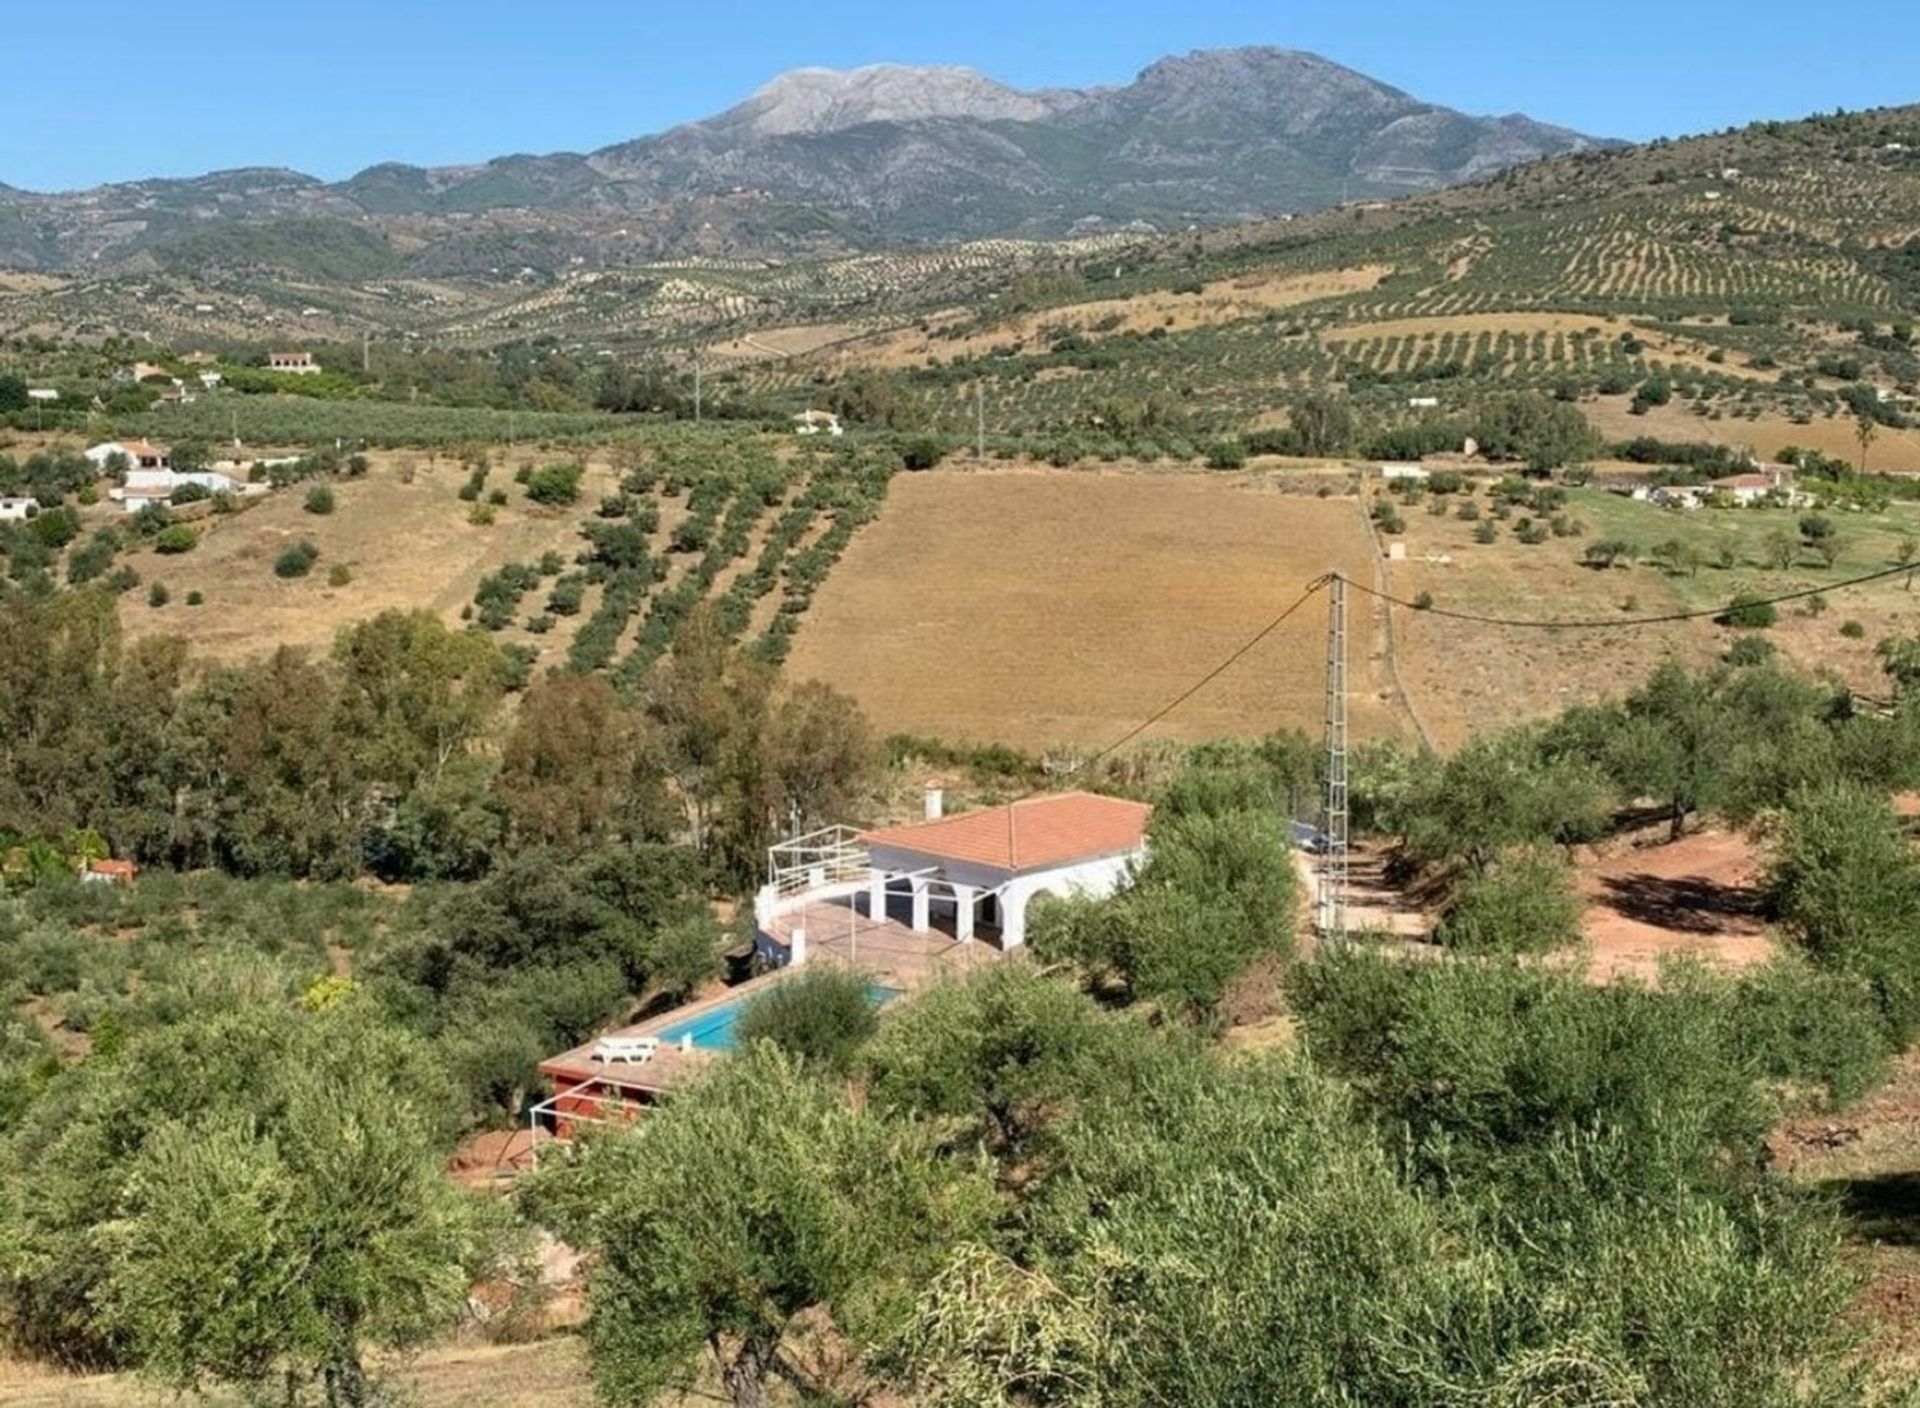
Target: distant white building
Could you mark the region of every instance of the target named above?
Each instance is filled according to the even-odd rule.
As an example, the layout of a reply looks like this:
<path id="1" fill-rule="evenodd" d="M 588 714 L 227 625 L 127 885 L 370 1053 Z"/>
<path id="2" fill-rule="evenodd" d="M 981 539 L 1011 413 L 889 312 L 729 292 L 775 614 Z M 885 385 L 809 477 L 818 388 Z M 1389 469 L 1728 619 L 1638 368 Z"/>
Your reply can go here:
<path id="1" fill-rule="evenodd" d="M 204 370 L 198 373 L 198 380 L 205 389 L 211 390 L 221 386 L 223 378 L 222 374 L 216 371 Z"/>
<path id="2" fill-rule="evenodd" d="M 0 521 L 23 521 L 35 517 L 41 509 L 36 499 L 29 497 L 0 497 Z"/>
<path id="3" fill-rule="evenodd" d="M 165 470 L 171 468 L 168 452 L 144 440 L 132 440 L 125 442 L 104 442 L 87 449 L 83 456 L 99 469 L 104 470 L 109 460 L 116 455 L 122 456 L 131 470 Z"/>
<path id="4" fill-rule="evenodd" d="M 284 352 L 270 352 L 268 356 L 268 369 L 277 373 L 296 375 L 318 374 L 323 369 L 308 351 L 289 351 Z"/>
<path id="5" fill-rule="evenodd" d="M 1384 482 L 1425 482 L 1429 477 L 1429 472 L 1423 465 L 1416 463 L 1387 463 L 1379 465 L 1379 472 Z"/>
<path id="6" fill-rule="evenodd" d="M 33 401 L 43 403 L 52 403 L 60 400 L 60 392 L 55 388 L 29 388 L 26 394 Z"/>
<path id="7" fill-rule="evenodd" d="M 1408 398 L 1407 405 L 1411 408 L 1421 409 L 1436 408 L 1440 403 L 1438 397 L 1428 396 L 1418 396 Z"/>
<path id="8" fill-rule="evenodd" d="M 843 428 L 838 416 L 831 412 L 810 409 L 793 415 L 796 433 L 804 435 L 823 434 L 838 436 L 843 435 Z"/>

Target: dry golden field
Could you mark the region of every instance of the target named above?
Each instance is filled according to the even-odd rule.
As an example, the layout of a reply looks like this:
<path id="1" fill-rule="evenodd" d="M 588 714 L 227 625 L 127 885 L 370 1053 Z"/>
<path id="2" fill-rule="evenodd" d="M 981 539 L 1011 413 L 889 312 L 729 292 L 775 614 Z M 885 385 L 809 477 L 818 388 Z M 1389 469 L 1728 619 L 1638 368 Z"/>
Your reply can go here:
<path id="1" fill-rule="evenodd" d="M 917 365 L 934 355 L 946 360 L 990 354 L 995 348 L 1044 338 L 1043 330 L 1061 328 L 1110 333 L 1144 332 L 1163 327 L 1171 331 L 1230 323 L 1317 300 L 1372 288 L 1392 269 L 1386 264 L 1305 273 L 1259 272 L 1206 283 L 1196 295 L 1160 289 L 1123 299 L 1093 300 L 1012 316 L 957 338 L 931 335 L 973 319 L 978 309 L 953 309 L 928 320 L 924 329 L 904 328 L 855 340 L 836 350 L 836 360 L 845 365 L 900 367 Z"/>
<path id="2" fill-rule="evenodd" d="M 126 596 L 121 614 L 130 635 L 165 631 L 184 637 L 199 657 L 228 660 L 285 645 L 326 647 L 340 628 L 390 608 L 429 610 L 452 624 L 482 575 L 508 561 L 534 559 L 550 548 L 571 556 L 578 548 L 579 509 L 545 509 L 529 504 L 509 469 L 496 468 L 487 482 L 509 493 L 490 526 L 469 523 L 470 505 L 456 496 L 467 475 L 455 459 L 420 454 L 376 455 L 365 478 L 333 480 L 335 512 L 322 516 L 304 511 L 305 485 L 278 491 L 238 513 L 197 519 L 202 541 L 193 551 L 169 557 L 145 550 L 127 557 L 145 582 L 163 581 L 172 597 L 168 606 L 152 609 L 143 590 Z M 303 538 L 320 548 L 320 557 L 307 577 L 284 581 L 272 572 L 276 556 Z M 582 502 L 590 503 L 614 485 L 612 470 L 594 464 L 583 481 Z M 351 581 L 332 587 L 329 574 L 337 565 L 346 567 Z M 195 589 L 205 596 L 202 606 L 184 604 Z"/>
<path id="3" fill-rule="evenodd" d="M 1493 544 L 1475 542 L 1472 523 L 1414 508 L 1404 510 L 1406 560 L 1389 564 L 1392 591 L 1404 601 L 1428 591 L 1441 608 L 1521 619 L 1606 619 L 1696 610 L 1721 604 L 1741 590 L 1772 593 L 1812 587 L 1888 565 L 1903 534 L 1920 535 L 1920 509 L 1898 504 L 1882 516 L 1842 516 L 1843 558 L 1831 571 L 1803 565 L 1782 572 L 1758 566 L 1753 549 L 1771 531 L 1793 531 L 1798 516 L 1789 510 L 1703 510 L 1686 515 L 1587 489 L 1574 494 L 1568 513 L 1585 528 L 1582 536 L 1529 545 L 1519 542 L 1507 523 Z M 1626 691 L 1640 682 L 1669 654 L 1697 666 L 1719 659 L 1738 633 L 1705 619 L 1644 628 L 1546 631 L 1483 625 L 1401 608 L 1393 612 L 1401 680 L 1438 746 L 1450 748 L 1474 733 Z M 1831 594 L 1819 615 L 1800 605 L 1782 607 L 1777 625 L 1763 633 L 1785 659 L 1802 670 L 1827 672 L 1872 696 L 1888 693 L 1873 646 L 1885 636 L 1920 631 L 1920 596 L 1895 579 Z M 1704 566 L 1695 575 L 1669 576 L 1647 564 L 1599 571 L 1579 563 L 1585 544 L 1601 536 L 1635 543 L 1643 552 L 1668 539 L 1683 538 L 1708 555 L 1723 541 L 1739 547 L 1739 564 L 1728 571 Z M 1840 626 L 1851 619 L 1864 628 L 1857 639 L 1841 635 Z"/>
<path id="4" fill-rule="evenodd" d="M 1157 710 L 1237 648 L 1298 596 L 1307 581 L 1333 568 L 1372 580 L 1372 550 L 1354 500 L 1286 492 L 1279 477 L 1248 473 L 1023 469 L 941 470 L 896 478 L 880 518 L 861 533 L 816 598 L 787 667 L 793 677 L 825 679 L 858 699 L 881 730 L 1031 747 L 1104 745 Z M 1316 600 L 1148 735 L 1193 739 L 1321 727 L 1326 609 Z M 1372 614 L 1356 601 L 1353 624 L 1353 724 L 1357 733 L 1394 734 L 1409 728 L 1376 660 Z"/>
<path id="5" fill-rule="evenodd" d="M 1677 401 L 1637 416 L 1630 413 L 1630 397 L 1599 397 L 1582 403 L 1581 409 L 1595 429 L 1608 440 L 1620 441 L 1643 435 L 1669 441 L 1705 441 L 1749 450 L 1763 460 L 1771 460 L 1787 445 L 1810 449 L 1857 464 L 1859 453 L 1855 422 L 1850 416 L 1818 417 L 1802 425 L 1780 414 L 1767 413 L 1753 419 L 1696 415 Z M 1880 427 L 1867 455 L 1869 471 L 1920 471 L 1920 430 Z"/>

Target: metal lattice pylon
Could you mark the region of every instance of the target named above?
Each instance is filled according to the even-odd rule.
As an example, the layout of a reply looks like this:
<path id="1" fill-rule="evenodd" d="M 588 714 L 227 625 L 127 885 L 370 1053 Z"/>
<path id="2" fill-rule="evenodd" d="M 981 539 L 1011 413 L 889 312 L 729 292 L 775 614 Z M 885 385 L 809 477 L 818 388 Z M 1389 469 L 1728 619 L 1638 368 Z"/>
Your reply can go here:
<path id="1" fill-rule="evenodd" d="M 1349 859 L 1346 582 L 1335 572 L 1329 579 L 1329 615 L 1325 718 L 1326 778 L 1323 823 L 1324 849 L 1319 870 L 1318 919 L 1322 937 L 1335 940 L 1346 938 L 1346 905 Z"/>

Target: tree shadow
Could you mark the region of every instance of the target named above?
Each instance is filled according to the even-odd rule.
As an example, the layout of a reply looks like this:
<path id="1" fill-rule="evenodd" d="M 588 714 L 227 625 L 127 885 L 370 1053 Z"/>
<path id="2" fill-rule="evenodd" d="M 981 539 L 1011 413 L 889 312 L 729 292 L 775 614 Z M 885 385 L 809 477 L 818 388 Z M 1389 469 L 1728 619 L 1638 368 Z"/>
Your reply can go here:
<path id="1" fill-rule="evenodd" d="M 1834 1179 L 1822 1184 L 1837 1195 L 1843 1212 L 1861 1236 L 1891 1245 L 1902 1246 L 1920 1245 L 1920 1172 L 1907 1171 L 1849 1179 Z"/>
<path id="2" fill-rule="evenodd" d="M 1757 918 L 1761 912 L 1760 895 L 1750 888 L 1720 884 L 1695 877 L 1661 877 L 1644 873 L 1604 878 L 1605 902 L 1623 917 L 1672 931 L 1708 935 L 1724 932 L 1729 920 Z"/>

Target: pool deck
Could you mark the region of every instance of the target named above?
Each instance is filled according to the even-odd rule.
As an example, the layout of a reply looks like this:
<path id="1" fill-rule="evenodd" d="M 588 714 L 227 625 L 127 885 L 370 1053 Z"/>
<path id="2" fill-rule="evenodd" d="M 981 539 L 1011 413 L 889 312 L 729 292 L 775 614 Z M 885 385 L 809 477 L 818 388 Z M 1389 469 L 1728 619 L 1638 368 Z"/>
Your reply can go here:
<path id="1" fill-rule="evenodd" d="M 853 968 L 883 986 L 909 992 L 947 974 L 957 974 L 1000 958 L 1000 950 L 987 938 L 962 945 L 941 929 L 919 934 L 892 919 L 871 920 L 843 901 L 815 903 L 782 919 L 776 938 L 786 941 L 794 927 L 803 927 L 807 933 L 808 965 L 823 963 Z M 591 1053 L 602 1037 L 658 1037 L 662 1031 L 729 1004 L 753 997 L 792 973 L 784 968 L 636 1023 L 601 1032 L 584 1044 L 543 1061 L 538 1068 L 557 1094 L 584 1084 L 630 1093 L 642 1105 L 706 1070 L 724 1051 L 662 1043 L 651 1059 L 638 1062 L 596 1060 Z"/>

